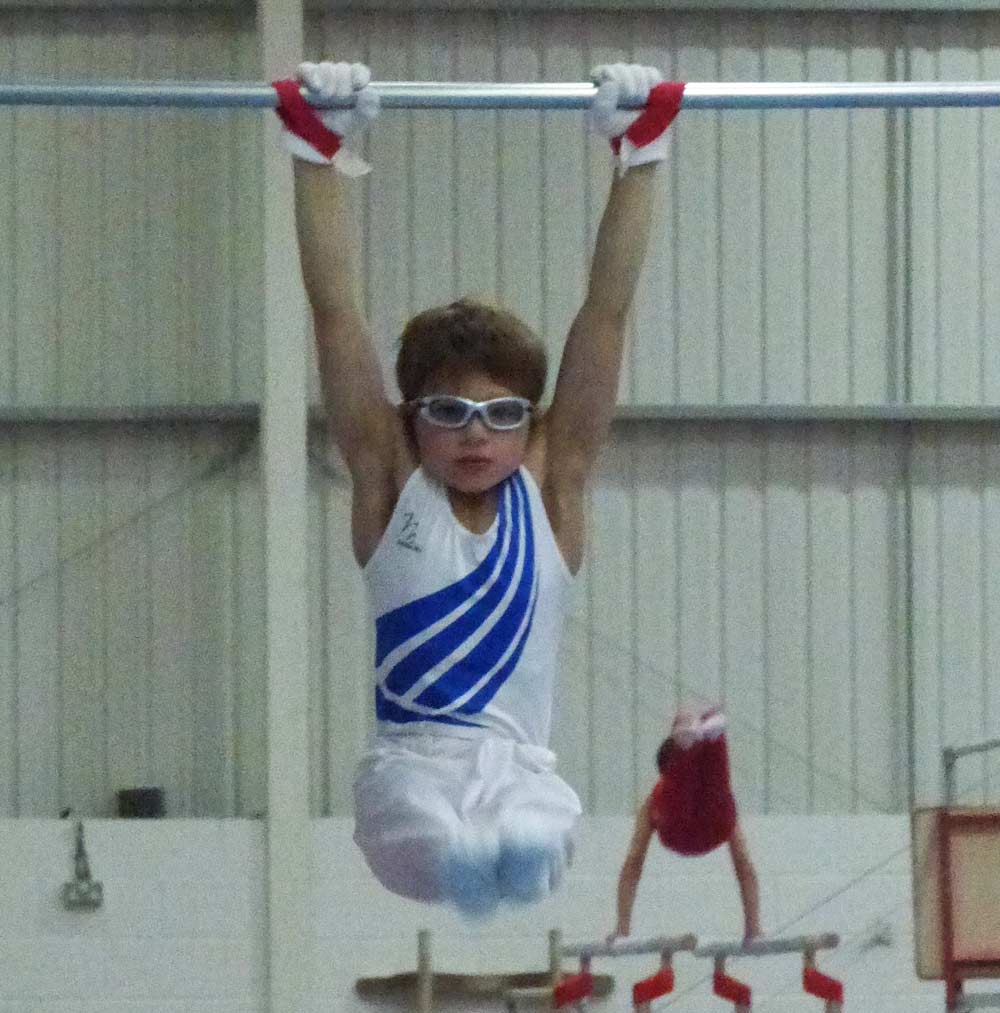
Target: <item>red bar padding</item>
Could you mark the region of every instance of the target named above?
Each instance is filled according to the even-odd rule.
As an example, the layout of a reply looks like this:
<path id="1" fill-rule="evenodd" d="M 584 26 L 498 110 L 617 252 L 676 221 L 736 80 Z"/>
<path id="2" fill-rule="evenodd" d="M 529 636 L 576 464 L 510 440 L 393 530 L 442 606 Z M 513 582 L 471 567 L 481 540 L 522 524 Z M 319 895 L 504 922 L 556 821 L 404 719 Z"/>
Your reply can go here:
<path id="1" fill-rule="evenodd" d="M 713 988 L 714 994 L 737 1005 L 751 1006 L 751 989 L 748 985 L 721 972 L 716 971 L 713 978 Z"/>
<path id="2" fill-rule="evenodd" d="M 669 993 L 673 990 L 675 982 L 673 969 L 665 966 L 656 974 L 634 984 L 632 993 L 633 999 L 633 1005 L 639 1005 L 650 1002 Z"/>
<path id="3" fill-rule="evenodd" d="M 582 972 L 575 975 L 566 976 L 555 988 L 553 994 L 554 1009 L 562 1009 L 591 996 L 593 992 L 594 981 L 592 975 L 588 972 Z"/>
<path id="4" fill-rule="evenodd" d="M 803 987 L 806 992 L 829 1002 L 836 1002 L 843 1003 L 844 988 L 841 982 L 820 972 L 814 968 L 806 967 L 803 972 Z"/>

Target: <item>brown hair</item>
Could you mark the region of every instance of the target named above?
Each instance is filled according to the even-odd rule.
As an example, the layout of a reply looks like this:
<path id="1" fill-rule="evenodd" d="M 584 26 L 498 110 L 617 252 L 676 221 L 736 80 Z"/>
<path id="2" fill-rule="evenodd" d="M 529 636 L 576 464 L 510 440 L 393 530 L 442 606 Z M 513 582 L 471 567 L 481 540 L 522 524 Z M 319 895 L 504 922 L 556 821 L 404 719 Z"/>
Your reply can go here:
<path id="1" fill-rule="evenodd" d="M 427 383 L 435 377 L 460 376 L 469 372 L 481 372 L 537 404 L 544 391 L 547 369 L 547 357 L 545 347 L 531 329 L 513 314 L 469 298 L 464 298 L 445 306 L 426 310 L 412 318 L 402 332 L 396 364 L 396 377 L 404 401 L 413 400 L 423 392 Z"/>

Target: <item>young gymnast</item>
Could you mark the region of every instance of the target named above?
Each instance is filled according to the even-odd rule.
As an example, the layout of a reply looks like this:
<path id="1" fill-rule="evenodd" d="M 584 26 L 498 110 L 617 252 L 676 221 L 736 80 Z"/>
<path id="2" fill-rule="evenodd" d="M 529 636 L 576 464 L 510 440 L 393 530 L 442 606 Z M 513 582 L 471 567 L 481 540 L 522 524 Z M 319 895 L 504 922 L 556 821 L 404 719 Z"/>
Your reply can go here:
<path id="1" fill-rule="evenodd" d="M 655 165 L 665 156 L 667 128 L 679 109 L 684 86 L 662 83 L 655 69 L 626 65 L 599 68 L 590 124 L 610 139 L 620 167 L 600 223 L 586 296 L 566 340 L 551 407 L 539 408 L 546 380 L 545 348 L 525 324 L 505 311 L 466 299 L 417 314 L 403 330 L 395 369 L 403 404 L 389 402 L 371 335 L 359 304 L 355 252 L 345 220 L 345 175 L 359 175 L 369 168 L 341 142 L 370 124 L 379 107 L 362 64 L 301 64 L 297 81 L 276 82 L 286 147 L 294 154 L 297 226 L 302 272 L 311 308 L 329 425 L 353 479 L 352 540 L 375 618 L 376 732 L 354 779 L 356 839 L 374 875 L 391 891 L 423 902 L 449 902 L 467 914 L 488 915 L 502 902 L 533 902 L 555 888 L 569 859 L 580 801 L 558 774 L 548 744 L 558 642 L 584 543 L 585 486 L 615 409 L 625 323 L 646 249 L 652 211 Z M 355 95 L 354 109 L 316 113 L 299 96 L 299 82 L 321 97 Z M 640 111 L 618 112 L 620 98 L 646 102 Z"/>
<path id="2" fill-rule="evenodd" d="M 617 892 L 617 924 L 607 941 L 629 935 L 634 902 L 650 840 L 655 832 L 665 847 L 684 856 L 704 855 L 727 842 L 740 894 L 744 917 L 743 936 L 748 940 L 760 935 L 758 879 L 738 820 L 730 779 L 724 715 L 718 710 L 681 709 L 675 717 L 670 734 L 660 746 L 656 759 L 660 778 L 638 812 L 632 837 L 619 877 Z"/>

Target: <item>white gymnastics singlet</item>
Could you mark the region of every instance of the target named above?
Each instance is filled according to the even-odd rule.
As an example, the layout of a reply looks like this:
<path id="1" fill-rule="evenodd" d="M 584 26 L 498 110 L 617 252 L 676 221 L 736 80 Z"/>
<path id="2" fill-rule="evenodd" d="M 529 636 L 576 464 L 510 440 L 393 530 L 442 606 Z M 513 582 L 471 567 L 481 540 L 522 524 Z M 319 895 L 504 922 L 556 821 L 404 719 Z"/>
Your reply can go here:
<path id="1" fill-rule="evenodd" d="M 470 532 L 455 517 L 445 488 L 417 467 L 405 485 L 384 536 L 363 572 L 376 622 L 376 712 L 378 736 L 406 733 L 476 737 L 486 730 L 521 743 L 545 747 L 549 740 L 557 651 L 574 581 L 555 540 L 534 476 L 522 467 L 501 484 L 496 520 L 482 535 Z"/>

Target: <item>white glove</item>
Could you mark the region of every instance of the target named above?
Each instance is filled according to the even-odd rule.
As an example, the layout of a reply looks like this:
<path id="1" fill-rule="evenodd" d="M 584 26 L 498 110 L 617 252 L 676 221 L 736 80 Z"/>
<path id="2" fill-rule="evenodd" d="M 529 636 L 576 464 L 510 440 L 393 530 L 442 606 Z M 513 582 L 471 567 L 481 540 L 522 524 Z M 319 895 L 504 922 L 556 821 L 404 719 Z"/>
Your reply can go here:
<path id="1" fill-rule="evenodd" d="M 598 86 L 588 117 L 591 129 L 609 139 L 622 173 L 630 167 L 661 160 L 666 156 L 668 148 L 667 129 L 679 110 L 684 86 L 678 83 L 664 84 L 662 76 L 657 68 L 633 64 L 614 64 L 595 66 L 591 76 Z M 618 109 L 619 103 L 624 101 L 638 101 L 644 105 L 643 109 Z"/>
<path id="2" fill-rule="evenodd" d="M 295 110 L 301 118 L 290 117 L 279 112 L 285 124 L 282 139 L 283 146 L 294 156 L 318 164 L 331 164 L 346 175 L 357 176 L 370 171 L 370 167 L 354 152 L 341 146 L 341 142 L 362 132 L 377 116 L 380 104 L 378 95 L 370 86 L 371 73 L 368 67 L 360 63 L 332 62 L 312 63 L 304 62 L 297 68 L 297 78 L 314 97 L 322 99 L 355 97 L 355 105 L 350 108 L 317 110 L 310 107 Z"/>

